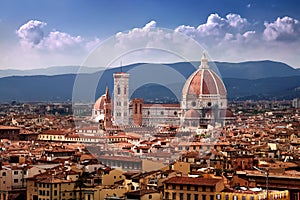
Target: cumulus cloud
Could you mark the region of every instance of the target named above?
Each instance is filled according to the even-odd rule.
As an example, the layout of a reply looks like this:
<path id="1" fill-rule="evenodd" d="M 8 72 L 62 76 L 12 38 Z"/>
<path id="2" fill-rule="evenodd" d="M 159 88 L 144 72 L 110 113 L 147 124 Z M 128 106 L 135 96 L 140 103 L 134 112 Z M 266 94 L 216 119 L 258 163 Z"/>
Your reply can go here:
<path id="1" fill-rule="evenodd" d="M 197 27 L 182 25 L 176 28 L 175 31 L 183 33 L 196 39 L 203 38 L 212 38 L 215 40 L 231 40 L 236 39 L 237 36 L 244 33 L 247 29 L 249 25 L 249 24 L 246 18 L 242 18 L 240 15 L 231 13 L 224 18 L 220 16 L 217 14 L 211 14 L 207 19 L 206 23 L 202 24 L 201 24 Z"/>
<path id="2" fill-rule="evenodd" d="M 240 29 L 248 25 L 247 19 L 246 18 L 242 18 L 240 15 L 236 14 L 229 14 L 226 16 L 228 24 L 233 27 Z"/>
<path id="3" fill-rule="evenodd" d="M 44 36 L 43 27 L 47 25 L 45 24 L 47 23 L 36 20 L 30 20 L 25 24 L 20 27 L 16 32 L 16 33 L 20 39 L 21 44 L 26 45 L 32 46 L 37 45 L 43 40 Z"/>
<path id="4" fill-rule="evenodd" d="M 21 26 L 16 32 L 16 33 L 20 40 L 21 45 L 26 48 L 31 48 L 41 50 L 49 50 L 51 51 L 56 50 L 60 50 L 69 49 L 75 47 L 84 48 L 82 49 L 90 50 L 95 44 L 99 42 L 99 39 L 96 39 L 96 41 L 90 41 L 86 40 L 80 36 L 73 36 L 67 33 L 55 30 L 51 31 L 48 33 L 44 33 L 44 28 L 48 23 L 36 20 L 31 20 Z"/>
<path id="5" fill-rule="evenodd" d="M 58 49 L 62 49 L 66 47 L 69 47 L 80 44 L 83 42 L 83 39 L 79 36 L 74 37 L 69 34 L 63 32 L 55 31 L 51 31 L 48 36 L 43 39 L 41 47 L 44 48 L 50 49 L 51 50 Z"/>
<path id="6" fill-rule="evenodd" d="M 263 33 L 264 38 L 268 41 L 293 41 L 298 39 L 300 35 L 300 24 L 298 20 L 287 16 L 281 18 L 278 17 L 276 21 L 270 23 L 266 22 L 264 23 L 265 27 L 265 29 Z"/>
<path id="7" fill-rule="evenodd" d="M 156 21 L 153 20 L 151 21 L 144 26 L 143 29 L 148 29 L 157 27 L 156 26 Z"/>

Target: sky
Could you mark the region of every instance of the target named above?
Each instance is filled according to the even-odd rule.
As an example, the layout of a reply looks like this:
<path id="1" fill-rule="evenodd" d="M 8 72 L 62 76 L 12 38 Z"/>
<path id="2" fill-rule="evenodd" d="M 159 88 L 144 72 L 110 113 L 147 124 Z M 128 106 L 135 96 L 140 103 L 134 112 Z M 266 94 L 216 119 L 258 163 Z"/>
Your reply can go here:
<path id="1" fill-rule="evenodd" d="M 132 55 L 122 59 L 123 64 L 138 62 L 173 62 L 180 61 L 179 57 L 183 57 L 187 60 L 200 60 L 201 56 L 196 46 L 198 45 L 208 53 L 210 59 L 215 61 L 234 62 L 240 62 L 258 60 L 270 60 L 283 62 L 295 68 L 300 68 L 300 3 L 296 0 L 270 0 L 266 1 L 258 0 L 122 0 L 63 0 L 59 1 L 49 0 L 26 0 L 22 1 L 14 0 L 0 0 L 0 69 L 30 69 L 54 66 L 83 65 L 109 65 L 125 55 Z M 87 62 L 91 57 L 98 58 L 92 62 Z M 151 48 L 153 53 L 148 53 Z M 161 53 L 162 50 L 169 53 Z M 177 38 L 178 33 L 181 38 Z"/>

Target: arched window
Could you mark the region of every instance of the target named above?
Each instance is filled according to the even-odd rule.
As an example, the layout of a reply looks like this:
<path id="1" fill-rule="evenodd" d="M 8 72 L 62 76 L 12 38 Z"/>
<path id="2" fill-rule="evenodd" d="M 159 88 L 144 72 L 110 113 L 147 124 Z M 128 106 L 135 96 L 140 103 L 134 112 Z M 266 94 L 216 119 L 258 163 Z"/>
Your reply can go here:
<path id="1" fill-rule="evenodd" d="M 119 84 L 117 87 L 117 94 L 120 95 L 121 91 Z"/>

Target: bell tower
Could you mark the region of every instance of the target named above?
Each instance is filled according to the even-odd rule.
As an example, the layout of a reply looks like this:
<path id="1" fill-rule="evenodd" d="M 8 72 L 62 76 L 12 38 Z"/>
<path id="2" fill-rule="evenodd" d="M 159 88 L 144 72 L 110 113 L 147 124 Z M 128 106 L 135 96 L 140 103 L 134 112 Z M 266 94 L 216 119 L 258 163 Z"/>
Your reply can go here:
<path id="1" fill-rule="evenodd" d="M 114 73 L 113 78 L 114 76 L 114 121 L 116 125 L 128 125 L 129 123 L 129 73 L 119 72 L 118 73 Z"/>
<path id="2" fill-rule="evenodd" d="M 106 129 L 112 127 L 112 113 L 111 98 L 109 94 L 109 90 L 107 85 L 106 88 L 105 98 L 104 105 L 104 128 Z"/>

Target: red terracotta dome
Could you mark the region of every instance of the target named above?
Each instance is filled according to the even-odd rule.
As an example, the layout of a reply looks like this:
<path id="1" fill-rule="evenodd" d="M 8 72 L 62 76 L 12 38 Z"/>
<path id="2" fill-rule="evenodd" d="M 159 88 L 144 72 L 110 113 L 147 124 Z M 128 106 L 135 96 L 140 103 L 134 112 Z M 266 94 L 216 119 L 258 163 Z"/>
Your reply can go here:
<path id="1" fill-rule="evenodd" d="M 97 99 L 97 100 L 94 105 L 94 110 L 104 110 L 104 106 L 106 95 L 105 94 L 103 95 Z"/>
<path id="2" fill-rule="evenodd" d="M 200 66 L 198 70 L 193 73 L 187 80 L 183 88 L 182 95 L 215 95 L 226 96 L 227 93 L 224 84 L 221 79 L 214 71 L 209 68 L 205 54 L 203 54 L 202 61 Z"/>
<path id="3" fill-rule="evenodd" d="M 200 118 L 201 117 L 200 113 L 193 109 L 191 109 L 187 111 L 184 116 L 186 118 Z"/>

